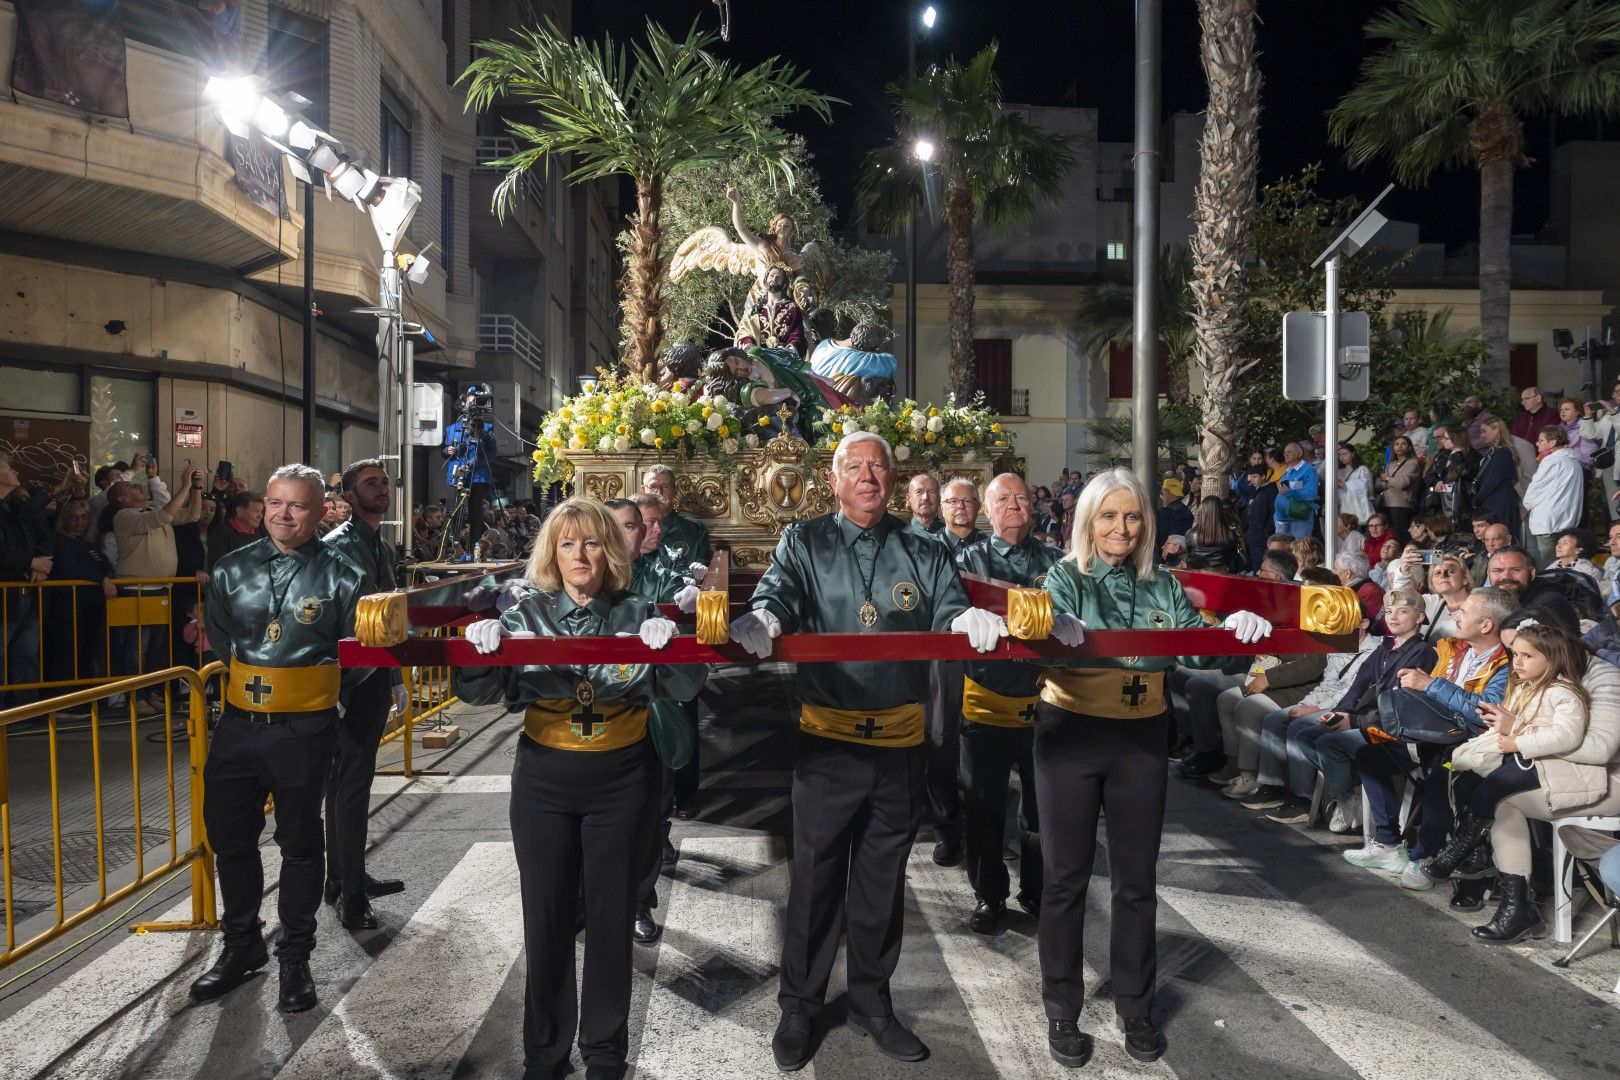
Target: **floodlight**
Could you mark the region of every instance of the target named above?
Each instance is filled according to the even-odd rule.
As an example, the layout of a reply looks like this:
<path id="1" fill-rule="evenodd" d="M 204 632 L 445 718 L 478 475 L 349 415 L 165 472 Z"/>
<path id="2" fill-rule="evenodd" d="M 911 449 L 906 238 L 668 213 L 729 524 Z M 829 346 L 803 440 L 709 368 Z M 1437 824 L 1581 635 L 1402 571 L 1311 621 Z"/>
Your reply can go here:
<path id="1" fill-rule="evenodd" d="M 914 155 L 919 161 L 927 162 L 932 159 L 936 151 L 936 145 L 929 137 L 923 136 L 916 139 L 913 148 Z"/>
<path id="2" fill-rule="evenodd" d="M 345 159 L 329 144 L 319 141 L 310 151 L 307 158 L 310 167 L 325 174 L 329 174 L 342 165 Z"/>
<path id="3" fill-rule="evenodd" d="M 289 131 L 290 119 L 285 109 L 267 96 L 260 99 L 253 115 L 253 125 L 266 136 L 279 139 Z"/>
<path id="4" fill-rule="evenodd" d="M 384 252 L 395 252 L 400 237 L 408 225 L 421 199 L 420 186 L 414 181 L 397 177 L 385 177 L 377 185 L 378 197 L 373 198 L 370 218 Z"/>
<path id="5" fill-rule="evenodd" d="M 332 186 L 342 196 L 358 203 L 367 199 L 375 191 L 378 179 L 376 174 L 343 157 L 337 167 L 329 171 Z"/>
<path id="6" fill-rule="evenodd" d="M 258 80 L 252 76 L 229 77 L 211 76 L 204 85 L 204 97 L 215 104 L 222 122 L 234 134 L 240 137 L 247 137 L 263 96 L 260 90 Z"/>
<path id="7" fill-rule="evenodd" d="M 324 132 L 303 120 L 299 119 L 290 126 L 286 136 L 287 142 L 296 149 L 309 151 L 319 143 L 331 143 L 336 141 Z"/>
<path id="8" fill-rule="evenodd" d="M 598 383 L 598 377 L 595 375 L 582 375 L 577 377 L 577 381 L 582 393 L 589 393 L 594 391 Z"/>
<path id="9" fill-rule="evenodd" d="M 935 25 L 937 18 L 937 9 L 932 5 L 926 5 L 922 13 L 921 18 L 923 26 L 928 29 L 932 29 Z"/>
<path id="10" fill-rule="evenodd" d="M 421 255 L 413 256 L 405 270 L 406 280 L 417 285 L 425 284 L 428 279 L 430 266 L 430 259 Z"/>

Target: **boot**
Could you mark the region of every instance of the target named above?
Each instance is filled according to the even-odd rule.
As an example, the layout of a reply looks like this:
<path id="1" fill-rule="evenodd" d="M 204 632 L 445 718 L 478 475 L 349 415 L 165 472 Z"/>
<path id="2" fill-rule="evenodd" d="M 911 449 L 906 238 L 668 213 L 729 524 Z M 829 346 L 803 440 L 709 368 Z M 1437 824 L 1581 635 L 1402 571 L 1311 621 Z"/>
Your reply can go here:
<path id="1" fill-rule="evenodd" d="M 1452 879 L 1453 895 L 1449 903 L 1451 909 L 1457 911 L 1479 911 L 1484 907 L 1486 895 L 1492 882 L 1490 877 L 1471 878 L 1456 877 Z"/>
<path id="2" fill-rule="evenodd" d="M 1451 840 L 1442 850 L 1424 865 L 1423 870 L 1426 875 L 1436 881 L 1447 881 L 1468 858 L 1480 844 L 1491 823 L 1466 811 L 1457 825 Z"/>
<path id="3" fill-rule="evenodd" d="M 1529 899 L 1527 879 L 1523 876 L 1503 874 L 1499 877 L 1501 901 L 1494 917 L 1484 925 L 1473 929 L 1472 933 L 1475 938 L 1485 943 L 1509 945 L 1517 943 L 1527 936 L 1541 937 L 1546 931 L 1539 911 Z"/>

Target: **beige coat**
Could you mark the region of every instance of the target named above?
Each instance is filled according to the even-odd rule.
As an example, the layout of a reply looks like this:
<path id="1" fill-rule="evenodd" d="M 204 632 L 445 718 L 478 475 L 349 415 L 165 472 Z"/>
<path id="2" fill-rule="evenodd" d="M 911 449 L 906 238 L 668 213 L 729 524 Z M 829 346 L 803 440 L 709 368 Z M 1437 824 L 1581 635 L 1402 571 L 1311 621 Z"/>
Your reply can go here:
<path id="1" fill-rule="evenodd" d="M 1417 458 L 1413 457 L 1399 462 L 1392 459 L 1375 483 L 1382 496 L 1383 504 L 1390 508 L 1412 508 L 1418 483 L 1422 476 L 1422 467 Z"/>
<path id="2" fill-rule="evenodd" d="M 1569 687 L 1555 685 L 1547 690 L 1535 704 L 1534 715 L 1521 715 L 1515 734 L 1519 753 L 1534 763 L 1549 810 L 1560 812 L 1591 804 L 1607 797 L 1610 780 L 1608 763 L 1586 760 L 1602 756 L 1605 745 L 1611 754 L 1618 734 L 1612 730 L 1620 721 L 1616 713 L 1615 692 L 1620 686 L 1609 679 L 1609 672 L 1620 675 L 1611 665 L 1608 672 L 1596 672 L 1602 698 L 1587 685 L 1595 706 L 1589 710 Z M 1591 683 L 1593 674 L 1590 669 L 1582 685 Z"/>

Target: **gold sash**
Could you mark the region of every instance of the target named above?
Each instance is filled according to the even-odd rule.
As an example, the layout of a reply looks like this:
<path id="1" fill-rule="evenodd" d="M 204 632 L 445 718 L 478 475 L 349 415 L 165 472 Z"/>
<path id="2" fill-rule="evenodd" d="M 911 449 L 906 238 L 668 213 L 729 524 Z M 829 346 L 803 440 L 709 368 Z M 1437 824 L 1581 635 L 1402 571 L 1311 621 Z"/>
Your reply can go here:
<path id="1" fill-rule="evenodd" d="M 334 708 L 337 704 L 341 687 L 342 669 L 335 664 L 300 667 L 260 667 L 232 659 L 228 666 L 226 700 L 238 709 L 256 713 L 287 713 L 318 712 Z"/>
<path id="2" fill-rule="evenodd" d="M 1033 726 L 1038 695 L 1023 697 L 1006 696 L 991 690 L 965 676 L 962 711 L 963 718 L 973 723 L 1012 728 L 1028 728 Z"/>
<path id="3" fill-rule="evenodd" d="M 1042 700 L 1067 711 L 1090 716 L 1115 719 L 1153 718 L 1167 710 L 1163 672 L 1109 667 L 1078 667 L 1047 671 L 1040 695 Z"/>
<path id="4" fill-rule="evenodd" d="M 573 751 L 610 751 L 632 745 L 645 737 L 649 709 L 622 700 L 598 701 L 585 707 L 573 698 L 535 701 L 525 710 L 524 729 L 530 739 L 549 748 Z"/>
<path id="5" fill-rule="evenodd" d="M 909 704 L 881 710 L 848 710 L 804 704 L 802 708 L 800 728 L 808 733 L 827 738 L 864 745 L 874 745 L 892 748 L 906 748 L 921 745 L 924 734 L 924 707 L 920 704 Z"/>

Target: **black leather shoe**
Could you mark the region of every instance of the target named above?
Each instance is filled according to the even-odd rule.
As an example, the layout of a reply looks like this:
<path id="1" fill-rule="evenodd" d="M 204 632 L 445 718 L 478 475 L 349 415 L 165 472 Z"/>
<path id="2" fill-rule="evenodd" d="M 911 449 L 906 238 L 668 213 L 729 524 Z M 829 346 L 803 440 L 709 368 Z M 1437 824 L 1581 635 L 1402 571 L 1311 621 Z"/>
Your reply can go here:
<path id="1" fill-rule="evenodd" d="M 1448 906 L 1453 910 L 1469 912 L 1483 910 L 1486 895 L 1492 882 L 1491 878 L 1464 879 L 1455 877 L 1452 882 L 1453 894 Z"/>
<path id="2" fill-rule="evenodd" d="M 349 930 L 370 930 L 379 927 L 379 922 L 366 896 L 364 894 L 345 898 L 339 904 L 340 925 Z"/>
<path id="3" fill-rule="evenodd" d="M 662 868 L 666 870 L 671 869 L 676 866 L 678 859 L 678 855 L 677 850 L 671 841 L 666 838 L 663 843 L 662 854 Z"/>
<path id="4" fill-rule="evenodd" d="M 953 867 L 960 864 L 962 860 L 962 847 L 960 842 L 954 839 L 945 839 L 936 843 L 932 853 L 932 857 L 935 864 L 946 867 Z"/>
<path id="5" fill-rule="evenodd" d="M 697 810 L 695 806 L 687 805 L 678 805 L 672 810 L 672 815 L 676 820 L 689 821 L 697 818 Z"/>
<path id="6" fill-rule="evenodd" d="M 377 879 L 367 874 L 365 878 L 364 893 L 367 898 L 377 898 L 404 892 L 405 884 L 401 879 Z"/>
<path id="7" fill-rule="evenodd" d="M 1125 1045 L 1128 1055 L 1141 1062 L 1150 1062 L 1158 1060 L 1163 1054 L 1165 1047 L 1164 1037 L 1152 1019 L 1148 1017 L 1133 1017 L 1131 1018 L 1116 1018 L 1118 1027 L 1125 1035 Z"/>
<path id="8" fill-rule="evenodd" d="M 318 1001 L 316 990 L 308 961 L 283 961 L 280 966 L 280 982 L 279 1007 L 284 1012 L 293 1013 L 306 1011 L 314 1007 Z"/>
<path id="9" fill-rule="evenodd" d="M 661 934 L 661 927 L 654 919 L 650 908 L 643 906 L 638 908 L 633 924 L 633 937 L 636 942 L 642 944 L 650 944 L 656 942 Z"/>
<path id="10" fill-rule="evenodd" d="M 1052 1058 L 1060 1064 L 1068 1068 L 1080 1068 L 1087 1064 L 1093 1054 L 1094 1044 L 1092 1036 L 1079 1030 L 1074 1020 L 1050 1020 L 1049 1025 L 1048 1046 Z"/>
<path id="11" fill-rule="evenodd" d="M 266 965 L 269 958 L 267 946 L 261 937 L 248 944 L 237 948 L 227 947 L 211 967 L 190 986 L 190 999 L 198 1003 L 214 1000 L 224 995 L 246 980 L 252 972 Z"/>
<path id="12" fill-rule="evenodd" d="M 851 1012 L 847 1018 L 848 1026 L 863 1036 L 872 1038 L 874 1043 L 882 1053 L 896 1060 L 911 1062 L 922 1061 L 930 1055 L 927 1046 L 894 1016 L 870 1017 Z"/>
<path id="13" fill-rule="evenodd" d="M 811 1058 L 811 1018 L 805 1013 L 797 1009 L 787 1009 L 782 1015 L 771 1041 L 773 1056 L 778 1068 L 785 1072 L 792 1072 L 803 1068 Z"/>
<path id="14" fill-rule="evenodd" d="M 1038 920 L 1040 915 L 1040 898 L 1038 894 L 1032 895 L 1026 891 L 1020 891 L 1015 897 L 1016 903 L 1030 916 Z"/>
<path id="15" fill-rule="evenodd" d="M 622 1063 L 614 1065 L 587 1065 L 585 1072 L 585 1080 L 621 1080 L 626 1074 L 626 1065 Z"/>
<path id="16" fill-rule="evenodd" d="M 1496 914 L 1489 922 L 1472 930 L 1472 934 L 1476 939 L 1489 944 L 1511 945 L 1516 944 L 1527 936 L 1542 937 L 1546 930 L 1542 916 L 1529 895 L 1529 886 L 1524 876 L 1501 874 L 1498 880 L 1501 899 Z"/>
<path id="17" fill-rule="evenodd" d="M 1005 911 L 1005 903 L 992 904 L 981 899 L 968 920 L 969 928 L 976 933 L 986 935 L 993 935 L 999 932 L 1002 918 Z"/>
<path id="18" fill-rule="evenodd" d="M 1188 779 L 1205 779 L 1222 768 L 1226 760 L 1225 755 L 1219 751 L 1196 751 L 1189 755 L 1184 756 L 1178 768 L 1179 775 Z"/>
<path id="19" fill-rule="evenodd" d="M 323 894 L 325 903 L 335 905 L 338 901 L 341 894 L 341 881 L 329 878 L 325 880 Z"/>

